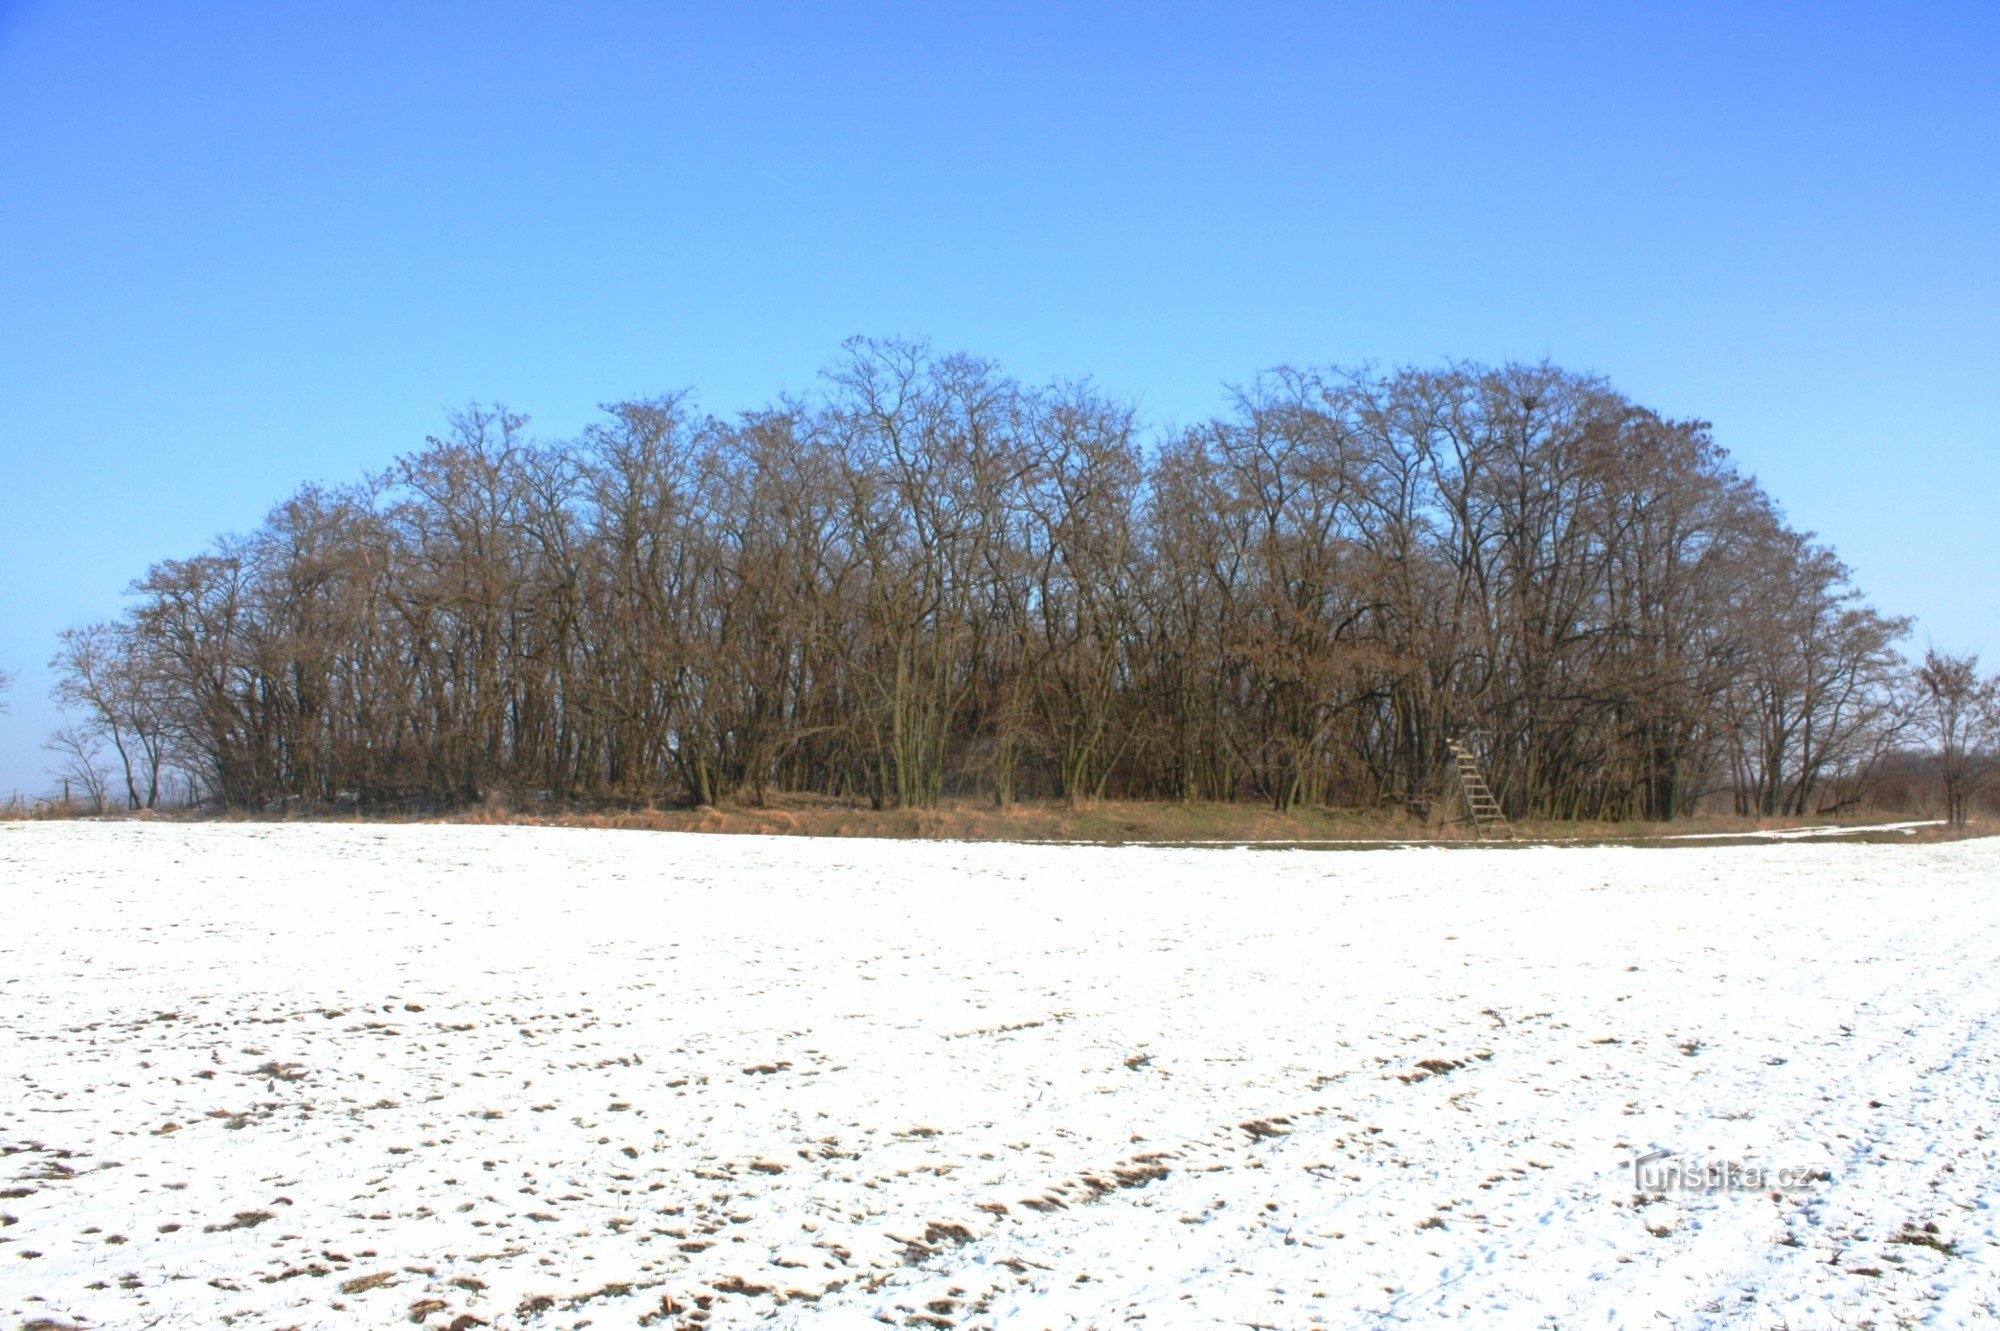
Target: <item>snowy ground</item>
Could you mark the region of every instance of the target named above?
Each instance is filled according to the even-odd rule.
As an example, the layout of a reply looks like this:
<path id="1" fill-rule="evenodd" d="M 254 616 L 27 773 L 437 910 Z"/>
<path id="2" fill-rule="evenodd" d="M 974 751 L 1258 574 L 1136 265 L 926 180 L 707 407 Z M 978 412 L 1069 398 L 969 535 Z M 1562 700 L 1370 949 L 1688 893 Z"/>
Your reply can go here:
<path id="1" fill-rule="evenodd" d="M 1040 848 L 428 826 L 191 826 L 0 824 L 0 1320 L 90 1327 L 719 1326 L 755 1321 L 948 1326 L 1300 1325 L 1955 1327 L 1993 1319 L 2000 1300 L 2000 976 L 2000 844 L 1373 851 Z M 1635 1193 L 1631 1157 L 1657 1148 L 1668 1163 L 1811 1171 L 1803 1187 Z"/>

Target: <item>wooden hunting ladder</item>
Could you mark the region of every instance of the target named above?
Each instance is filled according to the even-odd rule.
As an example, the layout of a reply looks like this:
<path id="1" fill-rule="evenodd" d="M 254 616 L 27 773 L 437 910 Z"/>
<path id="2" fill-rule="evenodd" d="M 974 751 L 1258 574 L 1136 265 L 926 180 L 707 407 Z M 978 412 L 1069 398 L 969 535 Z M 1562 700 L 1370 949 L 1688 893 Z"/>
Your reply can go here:
<path id="1" fill-rule="evenodd" d="M 1513 840 L 1514 832 L 1484 777 L 1477 758 L 1467 742 L 1472 735 L 1468 734 L 1447 739 L 1447 746 L 1453 759 L 1458 785 L 1476 836 L 1483 836 L 1490 831 L 1496 831 Z"/>

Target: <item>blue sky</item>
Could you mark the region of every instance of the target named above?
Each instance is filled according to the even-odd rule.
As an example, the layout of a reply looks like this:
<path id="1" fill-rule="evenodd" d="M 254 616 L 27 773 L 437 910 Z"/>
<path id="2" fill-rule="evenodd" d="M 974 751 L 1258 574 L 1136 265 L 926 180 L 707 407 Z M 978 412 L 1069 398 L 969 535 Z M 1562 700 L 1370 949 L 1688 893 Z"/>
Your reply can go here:
<path id="1" fill-rule="evenodd" d="M 22 674 L 0 732 L 0 791 L 46 787 L 47 660 L 60 627 L 111 614 L 146 564 L 248 526 L 303 480 L 350 481 L 422 441 L 451 405 L 500 398 L 550 433 L 573 432 L 603 400 L 692 384 L 710 408 L 730 412 L 809 384 L 846 335 L 906 333 L 989 355 L 1029 378 L 1090 373 L 1157 421 L 1191 420 L 1217 406 L 1221 385 L 1273 364 L 1532 359 L 1604 373 L 1649 406 L 1703 419 L 1802 525 L 1832 541 L 1882 608 L 1919 617 L 1919 637 L 2000 654 L 1993 503 L 2000 465 L 2000 5 L 961 5 L 10 4 L 0 0 L 0 665 Z"/>

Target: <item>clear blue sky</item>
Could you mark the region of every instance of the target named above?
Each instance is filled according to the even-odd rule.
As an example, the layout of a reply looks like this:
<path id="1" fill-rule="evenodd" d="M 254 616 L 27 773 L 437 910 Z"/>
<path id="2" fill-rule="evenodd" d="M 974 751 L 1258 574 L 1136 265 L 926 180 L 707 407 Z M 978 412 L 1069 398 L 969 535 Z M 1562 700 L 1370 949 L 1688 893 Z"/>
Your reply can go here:
<path id="1" fill-rule="evenodd" d="M 46 663 L 58 628 L 111 613 L 146 564 L 248 526 L 304 479 L 351 480 L 420 442 L 452 404 L 501 398 L 551 434 L 573 432 L 602 400 L 689 384 L 725 412 L 807 384 L 849 333 L 910 333 L 992 356 L 1028 377 L 1090 372 L 1157 420 L 1189 420 L 1217 405 L 1220 384 L 1273 363 L 1541 359 L 1603 373 L 1650 406 L 1714 420 L 1718 437 L 1807 526 L 1837 545 L 1881 607 L 1921 618 L 1920 636 L 2000 654 L 1994 502 L 2000 460 L 2000 4 L 941 5 L 25 4 L 0 1 L 0 665 L 21 671 L 10 717 L 0 717 L 0 790 L 45 788 Z"/>

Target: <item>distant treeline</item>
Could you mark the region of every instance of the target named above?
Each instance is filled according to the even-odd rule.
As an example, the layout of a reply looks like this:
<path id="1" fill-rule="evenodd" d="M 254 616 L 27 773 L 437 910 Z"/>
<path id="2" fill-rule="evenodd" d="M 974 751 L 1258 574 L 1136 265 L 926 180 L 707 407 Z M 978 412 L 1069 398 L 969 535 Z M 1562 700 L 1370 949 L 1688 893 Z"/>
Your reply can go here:
<path id="1" fill-rule="evenodd" d="M 304 488 L 254 532 L 149 571 L 120 620 L 66 634 L 58 661 L 64 699 L 120 759 L 125 797 L 151 803 L 167 770 L 192 774 L 209 797 L 236 807 L 297 800 L 384 806 L 515 798 L 599 802 L 758 800 L 774 791 L 813 791 L 892 808 L 961 797 L 1156 798 L 1435 809 L 1450 791 L 1446 737 L 1476 727 L 1492 783 L 1514 816 L 1666 819 L 1704 800 L 1748 813 L 1807 814 L 1840 802 L 1891 740 L 1901 622 L 1864 605 L 1833 551 L 1796 531 L 1696 422 L 1665 419 L 1594 379 L 1542 365 L 1402 371 L 1275 370 L 1234 391 L 1223 414 L 1190 427 L 1144 435 L 1129 406 L 1085 382 L 1027 387 L 985 361 L 900 342 L 855 341 L 816 394 L 722 421 L 679 394 L 617 404 L 573 440 L 531 440 L 524 418 L 495 407 L 454 416 L 449 433 L 352 489 Z"/>

